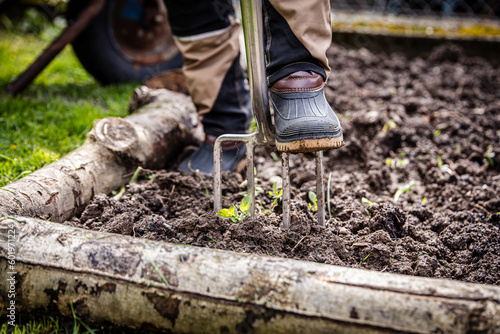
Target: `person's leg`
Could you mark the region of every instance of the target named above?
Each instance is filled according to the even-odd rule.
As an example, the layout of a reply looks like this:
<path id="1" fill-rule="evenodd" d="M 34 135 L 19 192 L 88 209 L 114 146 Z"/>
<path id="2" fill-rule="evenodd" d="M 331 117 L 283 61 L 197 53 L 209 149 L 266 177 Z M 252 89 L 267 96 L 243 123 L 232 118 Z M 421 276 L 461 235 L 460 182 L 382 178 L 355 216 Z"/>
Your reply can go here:
<path id="1" fill-rule="evenodd" d="M 183 55 L 185 65 L 183 69 L 186 79 L 187 86 L 194 103 L 201 117 L 207 139 L 197 151 L 181 163 L 180 169 L 189 171 L 188 163 L 193 170 L 199 169 L 203 173 L 210 174 L 213 170 L 212 155 L 214 138 L 225 133 L 246 133 L 251 120 L 250 96 L 248 85 L 245 80 L 239 61 L 239 42 L 240 24 L 234 20 L 231 0 L 165 0 L 169 16 L 170 24 L 178 47 Z M 244 157 L 244 147 L 240 150 L 234 149 L 224 150 L 222 166 L 223 170 L 233 170 L 238 162 Z"/>
<path id="2" fill-rule="evenodd" d="M 326 100 L 323 88 L 330 72 L 326 52 L 331 43 L 330 5 L 328 0 L 290 0 L 286 1 L 270 0 L 263 0 L 264 30 L 265 34 L 266 66 L 270 91 L 271 103 L 275 113 L 276 137 L 276 145 L 278 150 L 292 152 L 308 152 L 340 147 L 343 143 L 343 135 L 338 119 Z"/>

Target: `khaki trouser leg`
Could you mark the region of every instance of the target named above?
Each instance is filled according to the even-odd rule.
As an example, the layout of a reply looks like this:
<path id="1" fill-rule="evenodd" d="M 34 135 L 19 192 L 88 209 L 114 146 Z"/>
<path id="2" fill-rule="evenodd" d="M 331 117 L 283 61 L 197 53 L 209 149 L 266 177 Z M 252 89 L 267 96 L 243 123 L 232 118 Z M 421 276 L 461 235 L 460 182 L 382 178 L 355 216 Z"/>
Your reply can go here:
<path id="1" fill-rule="evenodd" d="M 331 21 L 330 2 L 327 0 L 268 0 L 276 10 L 288 23 L 293 33 L 307 49 L 314 58 L 318 59 L 328 76 L 330 69 L 326 55 L 327 50 L 331 44 L 332 36 Z"/>
<path id="2" fill-rule="evenodd" d="M 217 97 L 223 81 L 226 74 L 240 50 L 239 42 L 240 24 L 231 19 L 231 24 L 228 28 L 195 36 L 183 37 L 179 37 L 175 38 L 177 46 L 183 54 L 184 64 L 183 70 L 186 78 L 186 84 L 195 105 L 200 115 L 204 115 L 210 111 Z"/>

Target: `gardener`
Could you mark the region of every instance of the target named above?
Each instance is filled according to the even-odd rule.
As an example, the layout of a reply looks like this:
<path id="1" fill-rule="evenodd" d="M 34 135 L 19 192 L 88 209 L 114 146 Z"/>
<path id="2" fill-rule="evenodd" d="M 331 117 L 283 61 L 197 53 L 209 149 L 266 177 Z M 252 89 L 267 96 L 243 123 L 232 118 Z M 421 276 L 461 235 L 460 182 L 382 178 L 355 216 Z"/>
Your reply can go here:
<path id="1" fill-rule="evenodd" d="M 326 100 L 323 89 L 330 70 L 325 53 L 331 42 L 330 0 L 287 1 L 263 0 L 266 67 L 271 103 L 275 113 L 276 144 L 278 151 L 313 151 L 340 147 L 343 143 L 343 135 L 338 119 Z M 218 136 L 227 133 L 246 133 L 252 118 L 249 89 L 239 63 L 240 50 L 239 43 L 240 25 L 235 19 L 231 0 L 165 0 L 169 15 L 170 24 L 178 47 L 184 58 L 184 72 L 191 97 L 201 117 L 206 139 L 198 149 L 181 163 L 180 169 L 187 172 L 198 169 L 201 173 L 209 174 L 213 173 L 213 144 Z M 245 146 L 223 146 L 222 170 L 233 171 L 245 155 Z"/>

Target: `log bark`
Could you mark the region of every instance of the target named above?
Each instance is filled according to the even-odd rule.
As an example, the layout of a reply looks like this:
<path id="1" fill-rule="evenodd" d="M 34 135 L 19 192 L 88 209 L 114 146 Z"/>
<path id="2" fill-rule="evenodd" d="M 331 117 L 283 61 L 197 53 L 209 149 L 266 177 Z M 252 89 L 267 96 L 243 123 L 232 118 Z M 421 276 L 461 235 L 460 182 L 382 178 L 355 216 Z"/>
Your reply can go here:
<path id="1" fill-rule="evenodd" d="M 87 321 L 108 321 L 124 326 L 158 328 L 180 333 L 329 333 L 335 332 L 350 333 L 500 333 L 500 287 L 382 273 L 286 259 L 167 244 L 162 242 L 151 242 L 126 236 L 105 234 L 28 218 L 0 221 L 0 232 L 16 229 L 15 300 L 19 312 L 56 312 L 71 316 L 70 303 L 74 306 L 77 315 Z M 8 249 L 6 241 L 0 238 L 0 304 L 5 306 L 10 301 L 6 293 L 8 289 Z"/>
<path id="2" fill-rule="evenodd" d="M 144 86 L 134 91 L 131 107 L 139 111 L 123 119 L 114 117 L 105 118 L 96 123 L 82 146 L 55 162 L 17 181 L 0 188 L 0 216 L 11 215 L 31 217 L 42 217 L 57 222 L 62 222 L 81 212 L 95 194 L 108 193 L 129 181 L 133 173 L 139 166 L 150 169 L 165 168 L 170 161 L 175 159 L 185 145 L 193 140 L 192 131 L 198 122 L 195 108 L 189 97 L 163 89 L 151 90 Z"/>

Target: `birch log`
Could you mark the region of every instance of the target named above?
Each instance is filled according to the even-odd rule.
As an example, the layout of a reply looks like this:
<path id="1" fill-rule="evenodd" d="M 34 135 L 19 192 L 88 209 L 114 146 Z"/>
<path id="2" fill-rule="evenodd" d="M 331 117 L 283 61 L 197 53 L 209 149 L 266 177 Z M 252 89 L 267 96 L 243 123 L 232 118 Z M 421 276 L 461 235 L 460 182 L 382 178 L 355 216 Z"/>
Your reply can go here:
<path id="1" fill-rule="evenodd" d="M 0 229 L 5 236 L 7 230 L 15 228 L 16 262 L 15 266 L 16 304 L 18 311 L 55 312 L 71 316 L 70 303 L 74 306 L 76 314 L 86 321 L 108 321 L 120 325 L 164 330 L 180 333 L 392 333 L 500 333 L 500 287 L 382 273 L 293 260 L 153 242 L 122 235 L 110 235 L 28 218 L 0 221 Z M 9 288 L 7 277 L 9 271 L 7 242 L 0 243 L 0 304 L 5 305 L 10 301 L 6 293 Z"/>
<path id="2" fill-rule="evenodd" d="M 151 90 L 145 87 L 135 90 L 131 106 L 140 111 L 123 119 L 114 117 L 105 118 L 97 122 L 81 147 L 53 163 L 29 175 L 22 179 L 0 188 L 0 216 L 11 215 L 31 217 L 42 217 L 57 222 L 62 222 L 81 212 L 95 194 L 108 193 L 129 181 L 133 173 L 139 166 L 150 169 L 163 168 L 179 154 L 181 149 L 192 140 L 192 130 L 198 122 L 195 108 L 189 97 L 163 89 Z"/>

